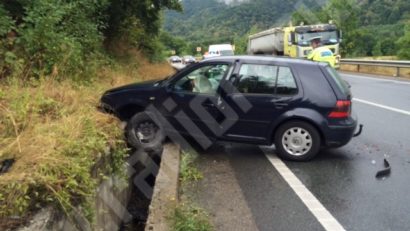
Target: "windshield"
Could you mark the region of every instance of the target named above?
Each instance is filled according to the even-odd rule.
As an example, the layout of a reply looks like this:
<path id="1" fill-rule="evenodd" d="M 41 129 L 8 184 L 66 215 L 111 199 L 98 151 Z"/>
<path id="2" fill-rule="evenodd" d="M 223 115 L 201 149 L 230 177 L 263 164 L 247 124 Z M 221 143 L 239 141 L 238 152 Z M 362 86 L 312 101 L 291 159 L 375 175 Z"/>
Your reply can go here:
<path id="1" fill-rule="evenodd" d="M 330 45 L 338 43 L 339 40 L 338 37 L 337 31 L 323 31 L 319 32 L 310 32 L 297 34 L 297 41 L 298 45 L 305 46 L 310 46 L 310 41 L 312 38 L 320 36 L 321 38 L 321 43 L 324 45 Z"/>

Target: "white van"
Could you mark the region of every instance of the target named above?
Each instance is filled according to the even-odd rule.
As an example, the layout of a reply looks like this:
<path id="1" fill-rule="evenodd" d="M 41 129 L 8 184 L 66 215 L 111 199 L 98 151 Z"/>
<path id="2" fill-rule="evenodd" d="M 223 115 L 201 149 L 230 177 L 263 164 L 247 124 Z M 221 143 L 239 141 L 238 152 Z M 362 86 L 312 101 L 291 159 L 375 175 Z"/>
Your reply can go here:
<path id="1" fill-rule="evenodd" d="M 234 55 L 233 46 L 230 44 L 215 44 L 209 46 L 208 53 L 204 55 L 204 59 L 211 58 L 209 57 L 223 56 L 227 56 Z"/>

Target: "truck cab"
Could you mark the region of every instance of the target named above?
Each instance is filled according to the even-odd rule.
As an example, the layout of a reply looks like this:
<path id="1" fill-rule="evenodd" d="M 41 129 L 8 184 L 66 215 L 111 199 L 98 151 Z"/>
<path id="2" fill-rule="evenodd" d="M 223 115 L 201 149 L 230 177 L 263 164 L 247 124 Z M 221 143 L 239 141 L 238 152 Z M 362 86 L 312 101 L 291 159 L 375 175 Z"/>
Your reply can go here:
<path id="1" fill-rule="evenodd" d="M 338 67 L 340 58 L 340 52 L 339 45 L 341 41 L 341 33 L 334 24 L 319 24 L 315 25 L 292 26 L 272 28 L 249 36 L 248 47 L 248 54 L 253 55 L 262 54 L 269 55 L 282 56 L 280 55 L 296 58 L 306 58 L 313 49 L 310 45 L 310 40 L 315 37 L 321 37 L 322 45 L 330 49 L 336 57 L 336 68 Z"/>
<path id="2" fill-rule="evenodd" d="M 338 67 L 340 58 L 340 49 L 341 35 L 340 31 L 338 31 L 336 26 L 332 24 L 320 24 L 316 25 L 312 25 L 291 27 L 284 27 L 284 37 L 288 42 L 284 42 L 284 56 L 306 58 L 313 49 L 310 45 L 310 40 L 315 37 L 321 37 L 322 46 L 329 48 L 333 53 L 336 57 L 336 67 Z"/>

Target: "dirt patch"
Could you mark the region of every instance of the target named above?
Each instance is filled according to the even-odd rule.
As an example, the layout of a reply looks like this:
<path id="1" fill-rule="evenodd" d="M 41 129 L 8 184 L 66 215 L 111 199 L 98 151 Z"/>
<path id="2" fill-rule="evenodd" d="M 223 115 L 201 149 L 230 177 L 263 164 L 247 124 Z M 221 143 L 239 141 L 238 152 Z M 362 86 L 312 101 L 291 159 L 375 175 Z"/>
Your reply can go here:
<path id="1" fill-rule="evenodd" d="M 340 70 L 343 71 L 357 72 L 358 70 L 358 69 L 357 65 L 347 64 L 341 64 L 340 66 Z"/>

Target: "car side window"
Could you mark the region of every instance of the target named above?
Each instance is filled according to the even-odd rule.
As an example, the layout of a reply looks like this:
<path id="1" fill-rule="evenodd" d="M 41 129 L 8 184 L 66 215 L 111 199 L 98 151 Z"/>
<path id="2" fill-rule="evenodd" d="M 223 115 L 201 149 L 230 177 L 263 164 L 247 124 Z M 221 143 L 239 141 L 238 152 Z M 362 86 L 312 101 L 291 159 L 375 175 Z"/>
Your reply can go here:
<path id="1" fill-rule="evenodd" d="M 213 64 L 211 65 L 203 66 L 199 68 L 194 70 L 176 81 L 173 87 L 174 91 L 181 92 L 187 92 L 209 94 L 215 94 L 219 86 L 220 82 L 227 72 L 230 66 L 226 64 Z"/>
<path id="2" fill-rule="evenodd" d="M 289 67 L 279 67 L 276 90 L 276 94 L 283 95 L 293 95 L 298 93 L 297 85 L 296 84 L 294 77 Z"/>
<path id="3" fill-rule="evenodd" d="M 272 65 L 248 64 L 242 64 L 239 73 L 239 81 L 237 85 L 238 91 L 242 93 L 263 94 L 270 94 L 291 95 L 297 93 L 297 87 L 292 73 L 289 67 L 285 67 Z"/>
<path id="4" fill-rule="evenodd" d="M 239 74 L 239 82 L 237 86 L 240 93 L 245 93 L 273 94 L 275 90 L 276 79 L 278 68 L 277 66 L 268 65 L 248 64 L 243 64 L 240 69 Z"/>

